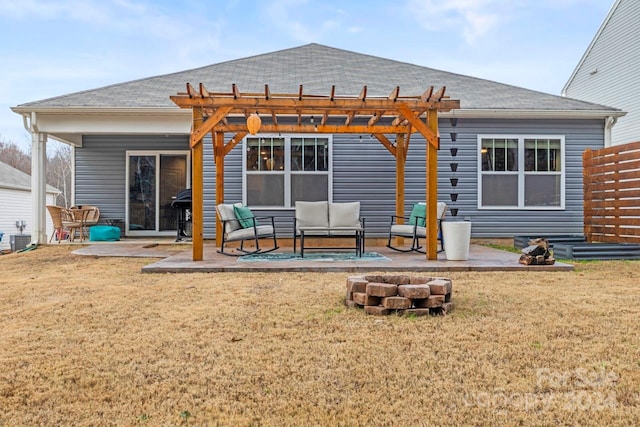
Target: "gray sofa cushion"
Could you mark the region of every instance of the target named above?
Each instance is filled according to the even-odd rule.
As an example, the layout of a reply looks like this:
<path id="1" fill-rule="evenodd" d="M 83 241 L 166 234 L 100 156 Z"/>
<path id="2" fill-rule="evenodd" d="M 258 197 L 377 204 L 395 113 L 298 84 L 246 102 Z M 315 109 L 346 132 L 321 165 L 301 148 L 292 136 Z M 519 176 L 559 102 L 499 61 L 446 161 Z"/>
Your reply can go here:
<path id="1" fill-rule="evenodd" d="M 360 228 L 360 202 L 344 202 L 342 203 L 329 203 L 329 229 L 346 228 Z"/>
<path id="2" fill-rule="evenodd" d="M 295 203 L 296 227 L 306 227 L 329 228 L 328 201 L 308 202 L 304 202 L 296 201 Z"/>

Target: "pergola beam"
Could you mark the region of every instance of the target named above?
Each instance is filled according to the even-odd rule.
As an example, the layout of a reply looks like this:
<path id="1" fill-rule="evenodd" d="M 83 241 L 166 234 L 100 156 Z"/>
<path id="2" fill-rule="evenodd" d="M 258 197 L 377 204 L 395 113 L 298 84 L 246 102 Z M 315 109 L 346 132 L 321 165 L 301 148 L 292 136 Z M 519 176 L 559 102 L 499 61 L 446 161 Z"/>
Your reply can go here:
<path id="1" fill-rule="evenodd" d="M 412 128 L 411 124 L 409 124 L 408 127 L 408 131 L 406 134 L 405 146 L 404 153 L 405 163 L 407 159 L 407 155 L 410 143 Z"/>
<path id="2" fill-rule="evenodd" d="M 237 132 L 231 139 L 224 147 L 224 156 L 225 156 L 249 133 L 247 132 Z"/>
<path id="3" fill-rule="evenodd" d="M 265 133 L 337 133 L 370 134 L 374 133 L 385 134 L 389 134 L 406 133 L 408 127 L 404 126 L 379 125 L 377 126 L 361 125 L 350 125 L 340 124 L 332 125 L 312 124 L 278 124 L 276 125 L 263 123 L 260 128 L 260 132 Z M 247 132 L 246 124 L 218 123 L 212 130 L 234 133 L 243 131 Z"/>
<path id="4" fill-rule="evenodd" d="M 360 111 L 362 115 L 371 115 L 375 112 L 393 111 L 395 102 L 402 103 L 411 109 L 424 112 L 429 109 L 436 109 L 440 111 L 448 111 L 459 107 L 459 101 L 446 99 L 439 101 L 429 100 L 425 102 L 416 97 L 398 99 L 394 101 L 384 98 L 375 98 L 371 97 L 361 100 L 357 98 L 343 99 L 337 98 L 333 100 L 325 97 L 296 99 L 278 97 L 274 95 L 266 100 L 263 95 L 254 97 L 243 96 L 236 99 L 229 97 L 190 98 L 186 96 L 172 96 L 171 98 L 180 108 L 191 108 L 195 107 L 216 109 L 222 107 L 232 107 L 231 114 L 237 114 L 247 109 L 262 109 L 275 110 L 279 114 L 293 114 L 298 111 L 304 114 L 311 114 L 315 113 L 319 115 L 326 110 L 338 113 L 346 114 L 352 111 Z"/>
<path id="5" fill-rule="evenodd" d="M 376 133 L 377 134 L 373 134 L 391 154 L 395 157 L 397 157 L 396 152 L 396 148 L 391 142 L 384 134 L 380 134 Z"/>
<path id="6" fill-rule="evenodd" d="M 220 92 L 210 92 L 200 83 L 200 92 L 196 91 L 191 84 L 187 82 L 187 91 L 170 97 L 172 101 L 182 108 L 203 107 L 217 109 L 215 108 L 230 106 L 234 109 L 230 114 L 235 114 L 239 110 L 259 108 L 273 110 L 278 114 L 286 113 L 278 110 L 294 110 L 303 114 L 308 109 L 317 114 L 319 110 L 329 109 L 334 113 L 339 110 L 345 111 L 345 115 L 357 110 L 367 115 L 372 115 L 375 110 L 379 110 L 387 106 L 392 106 L 397 102 L 402 102 L 413 109 L 420 109 L 424 111 L 434 108 L 443 111 L 459 108 L 459 101 L 449 99 L 445 94 L 446 88 L 442 87 L 434 94 L 432 86 L 419 96 L 399 96 L 400 87 L 396 86 L 388 97 L 369 97 L 366 84 L 357 97 L 335 95 L 335 85 L 328 96 L 303 94 L 303 85 L 300 85 L 298 94 L 272 94 L 267 84 L 264 93 L 241 93 L 234 83 L 230 93 Z"/>
<path id="7" fill-rule="evenodd" d="M 208 117 L 201 126 L 193 129 L 190 140 L 190 144 L 191 148 L 198 144 L 207 133 L 211 131 L 214 127 L 224 119 L 231 110 L 231 107 L 221 107 L 215 111 L 213 115 Z"/>
<path id="8" fill-rule="evenodd" d="M 430 144 L 436 148 L 439 148 L 439 143 L 437 135 L 433 133 L 431 129 L 427 127 L 427 125 L 418 118 L 414 114 L 407 106 L 403 105 L 399 105 L 398 109 L 403 116 L 407 119 L 409 123 L 418 130 Z M 429 112 L 434 111 L 438 111 L 430 108 Z"/>

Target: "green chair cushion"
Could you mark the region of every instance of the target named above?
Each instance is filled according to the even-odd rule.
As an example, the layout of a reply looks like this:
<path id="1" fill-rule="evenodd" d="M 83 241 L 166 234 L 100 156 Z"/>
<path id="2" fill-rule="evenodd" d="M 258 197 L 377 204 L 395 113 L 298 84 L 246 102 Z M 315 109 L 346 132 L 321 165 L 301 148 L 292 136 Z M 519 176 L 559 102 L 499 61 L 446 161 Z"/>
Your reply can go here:
<path id="1" fill-rule="evenodd" d="M 426 225 L 426 204 L 422 203 L 418 203 L 413 206 L 409 221 L 409 225 L 416 225 L 416 220 L 418 226 L 425 227 Z"/>
<path id="2" fill-rule="evenodd" d="M 244 206 L 238 206 L 234 205 L 234 209 L 235 215 L 239 222 L 243 228 L 249 228 L 253 227 L 254 222 L 255 221 L 251 219 L 255 217 L 248 207 Z"/>

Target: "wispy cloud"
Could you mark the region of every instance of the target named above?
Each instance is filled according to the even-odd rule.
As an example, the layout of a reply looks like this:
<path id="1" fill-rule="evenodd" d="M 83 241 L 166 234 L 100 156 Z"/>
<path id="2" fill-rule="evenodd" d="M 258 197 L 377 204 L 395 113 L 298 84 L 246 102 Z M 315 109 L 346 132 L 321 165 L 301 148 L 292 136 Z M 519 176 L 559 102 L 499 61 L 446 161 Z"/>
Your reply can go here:
<path id="1" fill-rule="evenodd" d="M 220 22 L 209 20 L 197 11 L 187 7 L 169 10 L 152 1 L 106 0 L 64 0 L 60 1 L 34 0 L 0 0 L 0 17 L 42 23 L 65 22 L 91 26 L 90 30 L 107 30 L 115 41 L 120 37 L 130 37 L 134 39 L 153 39 L 176 45 L 198 45 L 205 41 L 207 45 L 218 45 L 214 36 L 219 33 Z M 202 28 L 206 28 L 205 37 L 201 36 Z"/>
<path id="2" fill-rule="evenodd" d="M 511 0 L 407 0 L 407 9 L 422 27 L 429 31 L 455 31 L 462 34 L 467 44 L 474 44 L 485 35 L 507 19 L 506 15 L 508 11 L 515 3 Z"/>
<path id="3" fill-rule="evenodd" d="M 265 5 L 264 10 L 270 20 L 270 24 L 274 26 L 291 38 L 306 43 L 320 41 L 326 36 L 344 27 L 346 32 L 351 32 L 344 23 L 349 18 L 349 14 L 342 8 L 320 3 L 310 3 L 306 0 L 273 0 Z"/>
<path id="4" fill-rule="evenodd" d="M 24 0 L 20 1 L 4 0 L 0 0 L 0 16 L 16 19 L 24 19 L 53 20 L 59 18 L 73 19 L 77 21 L 97 23 L 108 23 L 112 15 L 113 3 L 109 2 L 104 2 L 80 1 L 71 0 L 55 2 L 39 0 Z"/>
<path id="5" fill-rule="evenodd" d="M 318 36 L 317 28 L 310 26 L 298 19 L 291 16 L 291 12 L 301 7 L 305 7 L 308 0 L 275 0 L 266 4 L 265 10 L 271 22 L 275 24 L 279 29 L 287 33 L 294 39 L 307 43 L 316 40 Z"/>
<path id="6" fill-rule="evenodd" d="M 12 139 L 22 138 L 21 120 L 9 111 L 9 107 L 36 100 L 125 81 L 192 68 L 225 59 L 238 53 L 221 53 L 223 26 L 220 15 L 207 15 L 210 5 L 188 0 L 179 7 L 154 0 L 0 0 L 0 48 L 3 65 L 0 70 L 0 133 Z"/>

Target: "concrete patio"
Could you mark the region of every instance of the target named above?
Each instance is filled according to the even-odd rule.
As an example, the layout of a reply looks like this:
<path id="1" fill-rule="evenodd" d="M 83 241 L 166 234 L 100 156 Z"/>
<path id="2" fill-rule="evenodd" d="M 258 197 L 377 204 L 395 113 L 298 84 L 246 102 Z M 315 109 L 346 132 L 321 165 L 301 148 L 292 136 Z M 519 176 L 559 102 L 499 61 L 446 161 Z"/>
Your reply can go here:
<path id="1" fill-rule="evenodd" d="M 236 272 L 364 272 L 381 271 L 394 272 L 398 271 L 427 272 L 470 271 L 568 271 L 574 268 L 572 264 L 557 262 L 553 265 L 538 265 L 526 266 L 518 263 L 519 254 L 476 244 L 470 246 L 469 260 L 465 261 L 448 261 L 442 252 L 438 254 L 438 260 L 427 261 L 424 254 L 416 253 L 401 253 L 385 247 L 367 247 L 367 252 L 375 252 L 389 259 L 377 261 L 350 260 L 346 261 L 318 261 L 308 260 L 239 262 L 237 257 L 225 256 L 216 252 L 216 247 L 212 242 L 204 245 L 204 260 L 195 262 L 191 260 L 192 254 L 189 246 L 183 249 L 167 242 L 126 240 L 126 241 L 92 244 L 73 251 L 76 255 L 142 257 L 160 259 L 143 267 L 141 272 L 148 273 Z M 291 248 L 283 247 L 279 252 L 291 252 Z"/>

